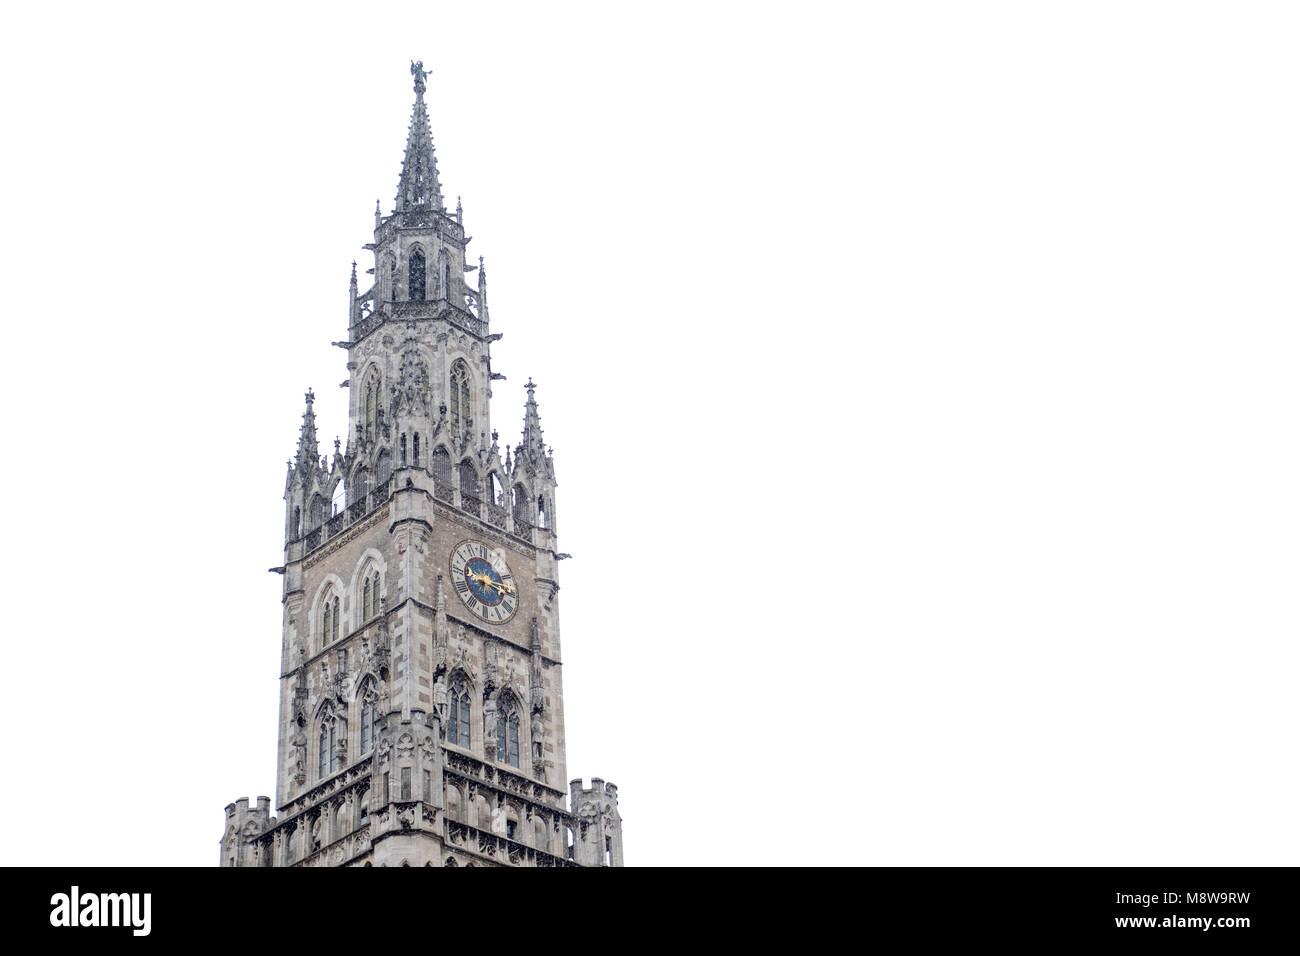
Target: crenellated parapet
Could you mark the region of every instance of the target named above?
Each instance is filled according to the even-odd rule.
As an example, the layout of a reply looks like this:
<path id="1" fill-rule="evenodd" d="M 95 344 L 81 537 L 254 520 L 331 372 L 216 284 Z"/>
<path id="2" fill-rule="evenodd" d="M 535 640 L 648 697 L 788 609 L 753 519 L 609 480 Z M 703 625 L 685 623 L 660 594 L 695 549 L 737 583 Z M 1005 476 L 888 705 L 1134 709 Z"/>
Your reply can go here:
<path id="1" fill-rule="evenodd" d="M 621 823 L 617 802 L 617 787 L 593 776 L 591 788 L 584 788 L 581 777 L 570 782 L 570 810 L 575 822 L 574 845 L 574 861 L 583 866 L 623 866 Z"/>

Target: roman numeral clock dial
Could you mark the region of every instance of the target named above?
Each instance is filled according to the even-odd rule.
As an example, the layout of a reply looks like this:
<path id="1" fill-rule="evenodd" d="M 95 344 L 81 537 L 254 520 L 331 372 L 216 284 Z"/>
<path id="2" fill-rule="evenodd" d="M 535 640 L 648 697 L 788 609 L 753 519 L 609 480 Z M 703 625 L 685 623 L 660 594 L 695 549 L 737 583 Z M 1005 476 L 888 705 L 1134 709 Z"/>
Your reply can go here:
<path id="1" fill-rule="evenodd" d="M 500 624 L 509 621 L 515 614 L 518 603 L 516 586 L 508 565 L 500 552 L 480 542 L 468 540 L 459 544 L 453 551 L 450 559 L 451 581 L 456 592 L 469 611 L 487 623 Z"/>

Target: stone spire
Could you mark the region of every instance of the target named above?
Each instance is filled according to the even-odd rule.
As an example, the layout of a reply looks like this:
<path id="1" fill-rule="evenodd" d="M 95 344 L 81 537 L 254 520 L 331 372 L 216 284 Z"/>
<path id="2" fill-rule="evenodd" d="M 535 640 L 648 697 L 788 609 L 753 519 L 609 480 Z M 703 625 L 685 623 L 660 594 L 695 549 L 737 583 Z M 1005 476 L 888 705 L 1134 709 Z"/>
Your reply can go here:
<path id="1" fill-rule="evenodd" d="M 409 128 L 405 155 L 396 198 L 396 211 L 401 212 L 428 205 L 438 211 L 445 211 L 438 176 L 430 124 L 424 101 L 425 81 L 429 71 L 424 71 L 421 60 L 411 63 L 411 72 L 415 79 L 414 88 L 416 96 Z"/>
<path id="2" fill-rule="evenodd" d="M 305 473 L 317 469 L 319 461 L 319 453 L 316 434 L 314 408 L 313 410 L 314 394 L 310 389 L 305 395 L 306 405 L 302 423 L 296 458 L 297 467 Z"/>
<path id="3" fill-rule="evenodd" d="M 526 386 L 528 397 L 526 403 L 524 425 L 521 442 L 516 457 L 526 454 L 530 458 L 536 460 L 544 456 L 544 449 L 538 409 L 534 393 L 536 387 L 530 376 Z"/>
<path id="4" fill-rule="evenodd" d="M 479 318 L 485 325 L 489 321 L 487 301 L 487 287 L 486 272 L 484 264 L 484 259 L 481 255 L 479 258 L 478 281 L 478 298 Z"/>

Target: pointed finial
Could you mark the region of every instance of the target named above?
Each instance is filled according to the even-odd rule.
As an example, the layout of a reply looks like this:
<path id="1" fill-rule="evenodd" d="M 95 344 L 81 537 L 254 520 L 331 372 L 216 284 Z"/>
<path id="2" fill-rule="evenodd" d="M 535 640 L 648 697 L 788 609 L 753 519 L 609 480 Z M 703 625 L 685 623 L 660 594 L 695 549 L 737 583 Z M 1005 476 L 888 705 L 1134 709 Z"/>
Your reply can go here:
<path id="1" fill-rule="evenodd" d="M 354 259 L 351 264 L 351 271 L 350 282 L 351 286 L 356 287 L 357 283 L 356 262 Z"/>
<path id="2" fill-rule="evenodd" d="M 340 439 L 337 435 L 334 440 L 334 447 L 336 458 L 340 453 Z"/>
<path id="3" fill-rule="evenodd" d="M 457 209 L 456 216 L 457 222 L 463 226 L 463 212 L 461 198 L 458 194 L 457 201 Z"/>
<path id="4" fill-rule="evenodd" d="M 530 376 L 525 386 L 529 394 L 531 400 L 536 386 L 532 380 Z"/>
<path id="5" fill-rule="evenodd" d="M 309 389 L 305 394 L 305 400 L 308 405 L 311 405 L 314 401 L 314 394 L 313 390 L 309 388 Z"/>

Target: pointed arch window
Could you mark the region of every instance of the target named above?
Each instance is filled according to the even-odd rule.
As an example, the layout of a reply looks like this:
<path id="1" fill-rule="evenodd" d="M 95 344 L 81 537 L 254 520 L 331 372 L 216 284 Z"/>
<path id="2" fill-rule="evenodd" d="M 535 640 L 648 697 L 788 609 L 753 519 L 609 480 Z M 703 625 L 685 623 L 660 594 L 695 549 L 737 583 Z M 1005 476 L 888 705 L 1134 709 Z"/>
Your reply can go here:
<path id="1" fill-rule="evenodd" d="M 441 299 L 450 299 L 449 277 L 450 273 L 449 261 L 445 250 L 441 250 L 438 255 L 434 282 L 437 287 L 436 296 Z"/>
<path id="2" fill-rule="evenodd" d="M 497 722 L 497 761 L 519 768 L 519 713 L 513 697 L 503 697 L 499 706 Z"/>
<path id="3" fill-rule="evenodd" d="M 363 576 L 360 604 L 362 609 L 362 622 L 368 622 L 381 612 L 380 600 L 380 576 L 378 570 L 367 569 Z"/>
<path id="4" fill-rule="evenodd" d="M 477 512 L 479 505 L 479 486 L 477 473 L 473 464 L 468 458 L 461 462 L 459 467 L 460 487 L 462 506 L 465 510 Z"/>
<path id="5" fill-rule="evenodd" d="M 470 401 L 469 370 L 464 361 L 459 359 L 453 364 L 450 376 L 449 403 L 449 413 L 453 434 L 458 438 L 463 437 L 471 425 L 471 405 Z"/>
<path id="6" fill-rule="evenodd" d="M 412 453 L 413 457 L 413 464 L 417 466 L 420 464 L 420 436 L 418 433 L 413 435 L 412 445 L 413 449 Z"/>
<path id="7" fill-rule="evenodd" d="M 339 639 L 339 632 L 340 603 L 338 596 L 327 593 L 324 600 L 321 623 L 322 646 L 327 645 Z"/>
<path id="8" fill-rule="evenodd" d="M 360 745 L 359 754 L 364 755 L 370 753 L 374 749 L 377 724 L 378 695 L 372 680 L 369 681 L 361 696 L 360 719 Z"/>
<path id="9" fill-rule="evenodd" d="M 396 259 L 390 256 L 389 259 L 389 299 L 396 302 L 397 296 L 398 276 Z"/>
<path id="10" fill-rule="evenodd" d="M 367 377 L 364 392 L 362 415 L 364 437 L 369 440 L 376 440 L 378 436 L 378 427 L 381 408 L 381 386 L 379 374 L 373 368 Z"/>
<path id="11" fill-rule="evenodd" d="M 321 780 L 339 769 L 339 759 L 337 746 L 338 738 L 338 722 L 331 708 L 326 708 L 322 713 L 319 732 L 318 761 L 318 776 Z"/>
<path id="12" fill-rule="evenodd" d="M 462 682 L 453 686 L 449 704 L 449 714 L 447 732 L 448 742 L 466 748 L 470 748 L 470 713 L 471 701 L 467 686 Z"/>
<path id="13" fill-rule="evenodd" d="M 438 445 L 431 454 L 431 467 L 436 483 L 435 487 L 440 491 L 446 490 L 449 496 L 452 480 L 452 471 L 450 463 L 450 456 L 445 447 Z"/>
<path id="14" fill-rule="evenodd" d="M 423 301 L 425 297 L 425 258 L 422 250 L 416 249 L 410 254 L 408 269 L 408 297 L 410 301 Z"/>

